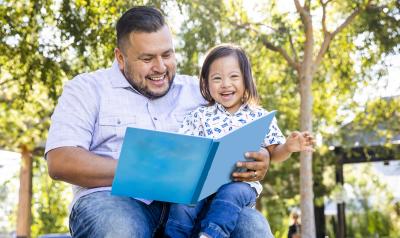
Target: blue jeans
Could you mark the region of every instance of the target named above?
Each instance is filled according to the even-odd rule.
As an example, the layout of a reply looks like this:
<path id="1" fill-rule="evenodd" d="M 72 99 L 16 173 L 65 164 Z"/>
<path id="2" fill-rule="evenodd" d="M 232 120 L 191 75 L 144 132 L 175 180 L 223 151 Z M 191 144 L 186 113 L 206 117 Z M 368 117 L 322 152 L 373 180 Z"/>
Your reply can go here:
<path id="1" fill-rule="evenodd" d="M 231 182 L 220 187 L 216 194 L 200 201 L 196 205 L 192 206 L 180 204 L 175 204 L 171 205 L 169 216 L 166 226 L 165 232 L 167 237 L 174 238 L 181 238 L 198 237 L 199 232 L 207 234 L 209 237 L 218 238 L 228 238 L 235 228 L 241 212 L 244 207 L 254 207 L 256 200 L 256 192 L 249 184 L 241 182 Z M 196 230 L 195 226 L 200 223 L 200 231 Z"/>
<path id="2" fill-rule="evenodd" d="M 129 197 L 112 196 L 109 191 L 102 191 L 89 194 L 79 199 L 73 206 L 70 216 L 70 229 L 72 237 L 94 237 L 98 238 L 107 237 L 117 237 L 122 238 L 126 237 L 133 238 L 141 238 L 162 237 L 162 231 L 168 215 L 169 204 L 161 202 L 154 202 L 148 205 Z M 233 238 L 243 238 L 247 237 L 258 238 L 273 237 L 267 221 L 260 213 L 253 209 L 249 208 L 244 208 L 240 214 L 238 222 L 231 236 Z"/>

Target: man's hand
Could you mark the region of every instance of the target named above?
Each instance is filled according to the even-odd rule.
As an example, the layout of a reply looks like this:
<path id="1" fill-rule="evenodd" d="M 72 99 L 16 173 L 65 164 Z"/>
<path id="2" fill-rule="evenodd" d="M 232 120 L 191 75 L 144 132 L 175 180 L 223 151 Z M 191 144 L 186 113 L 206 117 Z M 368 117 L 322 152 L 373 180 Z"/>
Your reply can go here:
<path id="1" fill-rule="evenodd" d="M 256 181 L 263 180 L 268 170 L 270 162 L 270 157 L 269 153 L 266 149 L 262 148 L 261 148 L 259 152 L 248 152 L 245 154 L 246 158 L 253 161 L 241 162 L 243 161 L 241 161 L 237 163 L 237 168 L 242 168 L 246 170 L 245 172 L 234 172 L 232 175 L 234 181 Z"/>

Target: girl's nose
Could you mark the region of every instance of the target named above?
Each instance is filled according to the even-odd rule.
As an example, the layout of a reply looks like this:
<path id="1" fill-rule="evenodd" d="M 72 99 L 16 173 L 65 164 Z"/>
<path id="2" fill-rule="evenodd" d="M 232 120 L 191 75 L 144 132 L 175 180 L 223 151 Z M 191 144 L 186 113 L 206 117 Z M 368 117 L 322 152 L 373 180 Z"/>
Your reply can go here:
<path id="1" fill-rule="evenodd" d="M 222 78 L 221 86 L 224 87 L 229 87 L 231 83 L 229 79 L 224 78 L 223 80 Z"/>

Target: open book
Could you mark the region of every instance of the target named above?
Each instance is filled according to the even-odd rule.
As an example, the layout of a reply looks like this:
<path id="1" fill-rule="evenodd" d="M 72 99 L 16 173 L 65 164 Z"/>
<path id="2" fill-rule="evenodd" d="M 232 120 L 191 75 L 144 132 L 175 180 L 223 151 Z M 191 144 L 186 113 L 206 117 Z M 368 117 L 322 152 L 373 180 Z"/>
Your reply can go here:
<path id="1" fill-rule="evenodd" d="M 245 125 L 231 132 L 220 138 L 216 139 L 136 128 L 127 128 L 118 163 L 112 187 L 112 194 L 145 199 L 187 204 L 194 204 L 198 201 L 216 192 L 219 187 L 231 181 L 231 174 L 236 168 L 235 164 L 239 161 L 245 161 L 244 152 L 259 151 L 260 147 L 274 117 L 275 110 L 268 114 Z"/>

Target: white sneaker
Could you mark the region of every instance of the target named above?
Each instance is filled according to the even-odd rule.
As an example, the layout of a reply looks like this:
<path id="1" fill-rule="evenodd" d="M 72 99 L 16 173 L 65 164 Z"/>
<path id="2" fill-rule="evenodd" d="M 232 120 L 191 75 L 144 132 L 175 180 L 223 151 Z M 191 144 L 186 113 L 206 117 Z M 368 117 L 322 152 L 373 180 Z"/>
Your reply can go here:
<path id="1" fill-rule="evenodd" d="M 200 233 L 199 236 L 199 238 L 212 238 L 210 237 L 204 233 Z"/>

